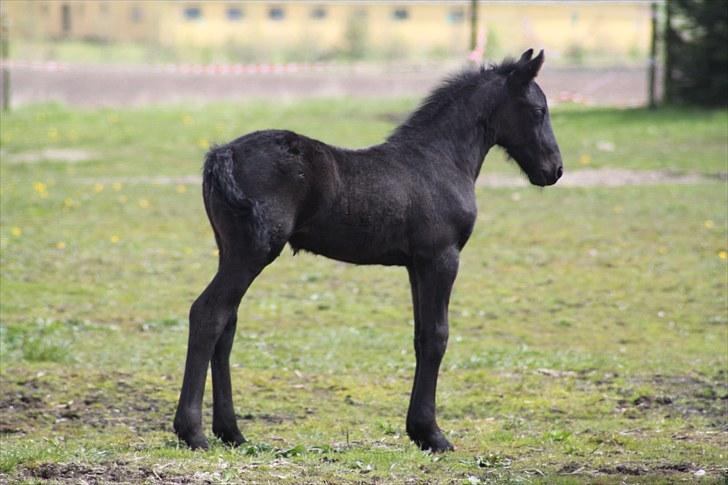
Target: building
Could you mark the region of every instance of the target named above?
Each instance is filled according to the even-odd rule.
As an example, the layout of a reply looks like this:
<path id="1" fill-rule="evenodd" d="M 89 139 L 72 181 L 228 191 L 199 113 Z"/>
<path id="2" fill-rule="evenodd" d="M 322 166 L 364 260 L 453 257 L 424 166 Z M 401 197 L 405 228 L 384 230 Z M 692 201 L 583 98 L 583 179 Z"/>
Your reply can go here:
<path id="1" fill-rule="evenodd" d="M 281 1 L 277 2 L 193 1 L 179 0 L 163 2 L 112 0 L 64 1 L 53 0 L 3 1 L 5 13 L 11 22 L 12 36 L 24 39 L 74 39 L 109 42 L 140 42 L 167 47 L 235 48 L 241 55 L 264 59 L 285 52 L 289 58 L 297 58 L 297 53 L 322 58 L 339 56 L 388 58 L 407 57 L 449 57 L 463 55 L 468 47 L 470 33 L 468 1 L 385 1 L 371 2 Z M 478 27 L 488 53 L 498 58 L 503 48 L 509 52 L 528 46 L 544 47 L 557 56 L 593 54 L 639 58 L 647 53 L 650 30 L 650 3 L 643 1 L 609 2 L 577 1 L 531 1 L 509 2 L 481 1 Z"/>

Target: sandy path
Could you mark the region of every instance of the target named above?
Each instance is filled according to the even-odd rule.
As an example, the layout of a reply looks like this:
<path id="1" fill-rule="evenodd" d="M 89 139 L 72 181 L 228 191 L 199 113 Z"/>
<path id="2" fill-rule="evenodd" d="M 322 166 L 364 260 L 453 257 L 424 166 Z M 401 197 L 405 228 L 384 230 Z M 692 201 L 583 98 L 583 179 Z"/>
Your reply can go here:
<path id="1" fill-rule="evenodd" d="M 624 169 L 585 169 L 567 172 L 555 187 L 615 187 L 633 185 L 641 185 L 700 184 L 724 182 L 728 179 L 728 174 L 708 175 L 692 173 L 680 173 L 668 171 L 639 171 Z M 107 183 L 113 183 L 117 182 L 134 185 L 199 185 L 202 179 L 199 175 L 179 176 L 131 177 L 85 178 L 74 179 L 81 184 Z M 526 187 L 530 185 L 525 177 L 518 175 L 512 175 L 493 173 L 485 173 L 478 180 L 477 186 L 501 188 L 511 188 Z"/>
<path id="2" fill-rule="evenodd" d="M 16 66 L 11 69 L 12 105 L 17 106 L 30 103 L 56 101 L 79 106 L 142 106 L 152 104 L 202 102 L 228 100 L 273 99 L 332 96 L 382 97 L 422 96 L 449 74 L 463 68 L 459 64 L 443 63 L 430 66 L 378 66 L 374 65 L 328 66 L 322 72 L 250 73 L 237 75 L 167 72 L 157 66 L 136 66 L 70 65 L 59 71 L 44 71 L 28 66 Z M 559 68 L 546 65 L 539 75 L 539 82 L 552 103 L 569 100 L 602 105 L 627 106 L 644 105 L 647 93 L 646 67 L 581 68 Z"/>

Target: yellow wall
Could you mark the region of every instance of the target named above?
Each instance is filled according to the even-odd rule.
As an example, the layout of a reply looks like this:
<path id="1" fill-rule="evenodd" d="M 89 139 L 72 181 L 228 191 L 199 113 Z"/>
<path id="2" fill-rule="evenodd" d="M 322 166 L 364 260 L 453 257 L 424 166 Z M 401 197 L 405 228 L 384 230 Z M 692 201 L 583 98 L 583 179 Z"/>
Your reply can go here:
<path id="1" fill-rule="evenodd" d="M 250 3 L 239 1 L 195 1 L 91 0 L 81 1 L 21 0 L 1 3 L 11 21 L 12 33 L 23 38 L 89 38 L 116 41 L 141 41 L 176 46 L 218 46 L 231 44 L 254 46 L 259 50 L 274 52 L 284 49 L 304 49 L 328 52 L 344 47 L 348 24 L 359 22 L 364 26 L 367 46 L 377 52 L 393 52 L 425 55 L 429 53 L 462 54 L 467 48 L 469 36 L 468 1 L 433 2 L 381 1 L 376 3 L 287 1 Z M 481 2 L 479 26 L 506 51 L 529 46 L 542 47 L 561 54 L 576 46 L 586 50 L 615 54 L 646 53 L 650 29 L 649 6 L 646 2 L 597 3 L 577 1 L 535 2 Z M 63 32 L 62 10 L 65 6 L 71 11 L 70 31 Z M 286 14 L 282 20 L 272 20 L 269 15 L 270 8 L 282 8 Z M 239 9 L 244 13 L 240 20 L 230 20 L 226 12 L 231 8 Z M 202 14 L 199 19 L 185 18 L 186 8 L 198 8 Z M 396 20 L 393 15 L 395 9 L 407 9 L 408 19 Z M 317 8 L 325 9 L 326 17 L 313 19 L 310 13 Z M 460 21 L 452 21 L 451 11 L 461 11 Z"/>
<path id="2" fill-rule="evenodd" d="M 159 3 L 144 1 L 89 0 L 81 1 L 32 0 L 2 1 L 3 9 L 10 22 L 11 32 L 14 37 L 30 39 L 57 38 L 129 41 L 158 41 L 158 17 L 162 10 Z M 69 21 L 67 24 L 68 30 L 64 30 L 63 13 L 67 8 Z"/>

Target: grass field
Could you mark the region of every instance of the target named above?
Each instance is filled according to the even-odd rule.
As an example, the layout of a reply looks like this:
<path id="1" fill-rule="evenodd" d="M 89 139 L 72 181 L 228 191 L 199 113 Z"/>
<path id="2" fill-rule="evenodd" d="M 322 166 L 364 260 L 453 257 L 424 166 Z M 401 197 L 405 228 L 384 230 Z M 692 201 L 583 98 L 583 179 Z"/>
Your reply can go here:
<path id="1" fill-rule="evenodd" d="M 727 223 L 725 182 L 607 188 L 479 189 L 480 218 L 465 252 L 451 305 L 451 337 L 439 385 L 440 422 L 458 451 L 435 456 L 419 451 L 404 435 L 404 420 L 414 366 L 411 311 L 406 273 L 397 268 L 356 267 L 288 250 L 258 278 L 241 305 L 232 369 L 235 404 L 248 445 L 232 450 L 215 441 L 209 453 L 195 453 L 180 447 L 170 430 L 186 351 L 186 315 L 190 304 L 216 270 L 215 247 L 196 185 L 138 183 L 145 177 L 197 175 L 206 146 L 258 128 L 285 127 L 338 145 L 362 146 L 380 141 L 413 105 L 413 101 L 317 100 L 274 105 L 257 104 L 84 111 L 49 105 L 24 108 L 2 117 L 0 336 L 2 363 L 0 378 L 0 481 L 128 481 L 132 482 L 385 483 L 645 483 L 687 481 L 722 484 L 728 472 L 728 404 Z M 711 174 L 726 172 L 728 117 L 725 111 L 584 109 L 561 107 L 552 116 L 567 170 L 597 167 L 670 170 Z M 515 172 L 495 151 L 484 165 L 484 171 Z M 209 384 L 205 424 L 210 426 Z M 74 149 L 57 157 L 48 150 Z"/>

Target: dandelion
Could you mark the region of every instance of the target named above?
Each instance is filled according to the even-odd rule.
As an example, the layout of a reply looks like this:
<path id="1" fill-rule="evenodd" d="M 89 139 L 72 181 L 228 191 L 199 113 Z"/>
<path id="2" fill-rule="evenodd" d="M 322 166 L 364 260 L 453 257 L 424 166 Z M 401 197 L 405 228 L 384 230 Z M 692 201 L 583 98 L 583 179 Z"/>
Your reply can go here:
<path id="1" fill-rule="evenodd" d="M 79 204 L 78 202 L 73 199 L 69 197 L 68 197 L 64 199 L 64 207 L 69 208 L 73 208 L 78 206 Z"/>
<path id="2" fill-rule="evenodd" d="M 126 204 L 128 201 L 128 197 L 124 195 L 122 195 L 118 197 L 118 199 L 119 203 L 124 204 Z"/>
<path id="3" fill-rule="evenodd" d="M 23 231 L 21 231 L 23 230 L 19 227 L 16 226 L 11 228 L 11 234 L 16 237 L 20 237 L 21 236 Z"/>
<path id="4" fill-rule="evenodd" d="M 704 226 L 706 229 L 710 229 L 714 228 L 715 224 L 713 220 L 712 220 L 709 219 L 704 221 Z"/>
<path id="5" fill-rule="evenodd" d="M 663 255 L 666 254 L 667 254 L 668 250 L 666 247 L 662 246 L 659 246 L 657 250 L 659 254 Z"/>
<path id="6" fill-rule="evenodd" d="M 120 241 L 120 237 L 117 235 L 112 235 L 109 240 L 113 244 L 118 244 Z"/>
<path id="7" fill-rule="evenodd" d="M 724 260 L 728 259 L 728 252 L 724 250 L 722 250 L 718 252 L 719 259 Z"/>
<path id="8" fill-rule="evenodd" d="M 208 140 L 205 138 L 199 138 L 197 142 L 198 147 L 199 147 L 206 150 L 207 149 L 209 148 L 209 140 Z"/>
<path id="9" fill-rule="evenodd" d="M 59 133 L 57 129 L 55 128 L 50 128 L 48 131 L 48 138 L 51 142 L 55 142 L 59 140 Z"/>
<path id="10" fill-rule="evenodd" d="M 35 182 L 33 185 L 34 190 L 36 191 L 41 198 L 46 198 L 48 195 L 47 189 L 47 185 L 45 183 L 41 182 Z"/>
<path id="11" fill-rule="evenodd" d="M 151 204 L 150 204 L 149 200 L 148 200 L 144 198 L 138 200 L 138 206 L 141 208 L 145 209 L 149 208 Z"/>
<path id="12" fill-rule="evenodd" d="M 188 126 L 192 124 L 193 123 L 193 119 L 189 114 L 185 114 L 182 118 L 182 124 Z"/>
<path id="13" fill-rule="evenodd" d="M 180 184 L 176 186 L 176 192 L 181 194 L 186 192 L 187 191 L 187 187 L 184 185 Z"/>
<path id="14" fill-rule="evenodd" d="M 112 189 L 117 192 L 122 190 L 123 186 L 120 182 L 114 182 L 112 185 Z"/>
<path id="15" fill-rule="evenodd" d="M 59 250 L 64 250 L 66 247 L 66 243 L 62 241 L 60 241 L 56 243 L 56 248 Z"/>
<path id="16" fill-rule="evenodd" d="M 587 165 L 591 163 L 592 160 L 590 155 L 585 153 L 583 155 L 582 153 L 579 159 L 579 163 L 583 165 Z"/>
<path id="17" fill-rule="evenodd" d="M 95 183 L 93 187 L 93 189 L 95 193 L 99 193 L 103 191 L 104 189 L 104 185 L 100 183 Z"/>

